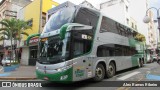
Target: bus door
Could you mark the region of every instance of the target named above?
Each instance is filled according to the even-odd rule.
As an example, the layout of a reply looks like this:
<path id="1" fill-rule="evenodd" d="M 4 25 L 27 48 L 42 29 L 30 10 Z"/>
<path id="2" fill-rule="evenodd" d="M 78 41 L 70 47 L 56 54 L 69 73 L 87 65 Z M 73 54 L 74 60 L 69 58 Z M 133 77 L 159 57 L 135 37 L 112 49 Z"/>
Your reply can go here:
<path id="1" fill-rule="evenodd" d="M 72 54 L 73 62 L 76 63 L 73 70 L 73 79 L 76 80 L 80 80 L 85 79 L 92 76 L 92 62 L 91 58 L 88 57 L 91 51 L 92 44 L 93 38 L 92 40 L 92 36 L 89 32 L 91 31 L 89 30 L 84 30 L 82 31 L 73 31 L 71 36 L 72 38 L 71 42 Z"/>

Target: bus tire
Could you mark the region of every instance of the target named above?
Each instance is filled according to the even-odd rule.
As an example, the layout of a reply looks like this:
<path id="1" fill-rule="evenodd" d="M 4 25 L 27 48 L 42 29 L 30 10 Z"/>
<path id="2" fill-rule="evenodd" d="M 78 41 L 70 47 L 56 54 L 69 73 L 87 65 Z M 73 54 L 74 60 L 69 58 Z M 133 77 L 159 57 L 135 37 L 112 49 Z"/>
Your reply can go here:
<path id="1" fill-rule="evenodd" d="M 144 65 L 144 61 L 142 59 L 141 61 L 141 67 L 145 66 Z"/>
<path id="2" fill-rule="evenodd" d="M 157 62 L 160 66 L 160 58 Z"/>
<path id="3" fill-rule="evenodd" d="M 143 67 L 143 60 L 140 59 L 139 62 L 139 67 Z"/>
<path id="4" fill-rule="evenodd" d="M 112 61 L 109 65 L 108 69 L 106 73 L 107 77 L 110 78 L 114 76 L 116 71 L 115 66 L 113 62 Z"/>
<path id="5" fill-rule="evenodd" d="M 95 77 L 92 79 L 95 81 L 102 81 L 104 79 L 105 75 L 105 70 L 103 65 L 102 64 L 98 64 L 96 67 L 95 73 Z"/>

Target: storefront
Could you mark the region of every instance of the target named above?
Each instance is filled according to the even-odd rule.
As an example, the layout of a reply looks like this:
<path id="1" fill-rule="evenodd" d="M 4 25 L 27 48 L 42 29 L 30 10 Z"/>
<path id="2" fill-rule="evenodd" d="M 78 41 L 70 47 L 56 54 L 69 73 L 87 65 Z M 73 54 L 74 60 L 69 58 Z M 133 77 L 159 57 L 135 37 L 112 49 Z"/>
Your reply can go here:
<path id="1" fill-rule="evenodd" d="M 34 37 L 36 38 L 32 38 L 29 43 L 29 46 L 26 46 L 26 41 L 24 41 L 24 45 L 22 47 L 21 64 L 24 65 L 35 66 L 36 65 L 38 50 L 38 37 Z"/>
<path id="2" fill-rule="evenodd" d="M 33 65 L 32 66 L 36 65 L 37 55 L 38 50 L 38 46 L 36 45 L 37 46 L 33 46 L 29 47 L 29 53 L 30 51 L 29 60 L 29 65 Z"/>

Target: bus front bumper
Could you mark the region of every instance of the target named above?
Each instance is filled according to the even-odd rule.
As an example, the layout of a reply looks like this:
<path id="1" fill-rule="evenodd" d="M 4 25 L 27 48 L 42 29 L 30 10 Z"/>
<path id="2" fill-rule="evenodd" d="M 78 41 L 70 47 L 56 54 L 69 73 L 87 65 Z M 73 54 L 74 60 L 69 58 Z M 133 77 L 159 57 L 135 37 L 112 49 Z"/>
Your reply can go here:
<path id="1" fill-rule="evenodd" d="M 37 69 L 36 71 L 36 75 L 38 79 L 40 79 L 49 81 L 62 82 L 60 81 L 65 82 L 71 82 L 73 78 L 72 76 L 74 75 L 72 75 L 73 69 L 74 68 L 70 68 L 64 71 L 59 72 L 51 74 L 47 73 L 47 71 L 43 72 L 42 72 Z"/>

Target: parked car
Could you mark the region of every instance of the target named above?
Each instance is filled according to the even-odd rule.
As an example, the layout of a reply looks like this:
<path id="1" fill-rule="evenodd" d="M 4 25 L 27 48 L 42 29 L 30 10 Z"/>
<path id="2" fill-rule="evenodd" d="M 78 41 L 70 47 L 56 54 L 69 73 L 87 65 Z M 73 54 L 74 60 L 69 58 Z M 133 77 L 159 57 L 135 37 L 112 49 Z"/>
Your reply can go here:
<path id="1" fill-rule="evenodd" d="M 8 65 L 11 65 L 11 63 L 13 63 L 14 62 L 13 59 L 10 58 L 10 57 L 4 57 L 1 62 L 3 66 L 8 66 Z M 11 63 L 10 62 L 11 62 Z"/>

